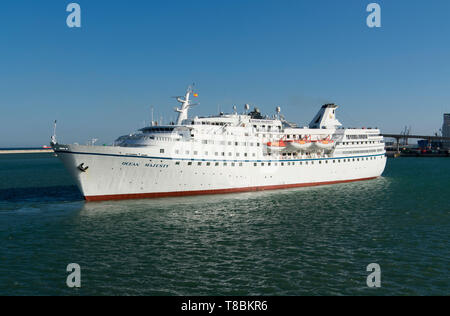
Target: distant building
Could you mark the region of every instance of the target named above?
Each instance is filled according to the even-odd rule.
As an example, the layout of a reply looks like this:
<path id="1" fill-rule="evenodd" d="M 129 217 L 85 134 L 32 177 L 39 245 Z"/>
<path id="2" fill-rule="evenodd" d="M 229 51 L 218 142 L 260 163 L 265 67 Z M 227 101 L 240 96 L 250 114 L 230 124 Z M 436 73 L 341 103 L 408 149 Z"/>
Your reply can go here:
<path id="1" fill-rule="evenodd" d="M 450 113 L 446 113 L 448 114 L 444 114 L 444 121 L 442 129 L 442 136 L 445 137 L 450 137 Z M 444 146 L 446 149 L 450 149 L 450 141 L 446 141 L 445 143 L 444 141 Z"/>
<path id="2" fill-rule="evenodd" d="M 418 142 L 418 146 L 421 150 L 425 150 L 429 149 L 436 150 L 443 148 L 445 144 L 441 141 L 434 141 L 430 142 L 429 140 L 419 140 Z"/>

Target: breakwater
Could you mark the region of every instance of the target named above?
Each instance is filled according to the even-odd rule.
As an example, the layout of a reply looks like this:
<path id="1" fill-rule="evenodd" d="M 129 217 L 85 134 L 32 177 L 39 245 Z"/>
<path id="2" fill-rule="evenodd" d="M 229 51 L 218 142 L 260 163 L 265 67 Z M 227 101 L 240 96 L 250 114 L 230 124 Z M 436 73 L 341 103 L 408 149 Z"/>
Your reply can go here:
<path id="1" fill-rule="evenodd" d="M 22 154 L 41 153 L 52 153 L 53 151 L 53 149 L 19 149 L 15 150 L 13 149 L 9 149 L 7 150 L 0 150 L 0 154 Z"/>

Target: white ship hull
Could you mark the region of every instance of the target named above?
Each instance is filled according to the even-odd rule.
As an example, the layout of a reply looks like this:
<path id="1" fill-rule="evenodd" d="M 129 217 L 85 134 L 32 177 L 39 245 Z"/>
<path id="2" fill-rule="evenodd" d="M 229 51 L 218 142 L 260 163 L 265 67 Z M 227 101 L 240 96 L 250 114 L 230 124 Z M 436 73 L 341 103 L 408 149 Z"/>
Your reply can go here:
<path id="1" fill-rule="evenodd" d="M 277 117 L 262 116 L 258 109 L 242 114 L 221 114 L 214 116 L 188 118 L 188 111 L 191 106 L 190 95 L 195 95 L 190 87 L 184 97 L 176 97 L 182 108 L 174 109 L 179 113 L 177 123 L 159 127 L 155 122 L 136 133 L 120 136 L 112 146 L 98 146 L 62 145 L 57 143 L 55 134 L 52 138 L 52 146 L 77 183 L 80 190 L 88 201 L 102 200 L 225 193 L 311 186 L 372 179 L 380 176 L 384 170 L 386 162 L 383 138 L 378 129 L 343 129 L 335 114 L 338 106 L 331 104 L 323 105 L 308 127 L 299 128 L 281 118 L 277 107 Z M 308 145 L 301 145 L 306 139 Z"/>
<path id="2" fill-rule="evenodd" d="M 291 159 L 228 160 L 179 158 L 156 156 L 140 148 L 103 147 L 71 145 L 56 145 L 55 151 L 75 180 L 86 200 L 91 201 L 188 195 L 211 194 L 277 189 L 330 184 L 378 178 L 385 168 L 386 158 L 384 153 L 379 154 L 326 158 Z M 89 168 L 83 171 L 80 165 Z"/>

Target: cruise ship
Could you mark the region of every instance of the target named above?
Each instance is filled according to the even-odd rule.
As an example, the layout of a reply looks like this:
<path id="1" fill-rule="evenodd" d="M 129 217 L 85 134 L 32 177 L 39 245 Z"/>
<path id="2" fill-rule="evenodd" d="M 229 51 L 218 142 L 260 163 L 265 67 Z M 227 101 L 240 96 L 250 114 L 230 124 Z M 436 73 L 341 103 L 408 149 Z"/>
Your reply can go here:
<path id="1" fill-rule="evenodd" d="M 336 118 L 337 104 L 324 104 L 308 126 L 300 127 L 288 121 L 281 115 L 279 106 L 271 117 L 263 115 L 258 108 L 251 109 L 247 104 L 240 115 L 235 108 L 231 114 L 221 113 L 206 117 L 188 117 L 188 111 L 193 105 L 190 100 L 198 95 L 189 87 L 184 96 L 176 97 L 181 106 L 174 108 L 178 115 L 177 121 L 167 125 L 159 125 L 155 122 L 137 132 L 119 137 L 111 146 L 101 146 L 57 143 L 55 133 L 50 144 L 76 182 L 79 189 L 87 201 L 167 197 L 172 196 L 231 193 L 249 191 L 270 190 L 332 184 L 373 179 L 381 176 L 385 168 L 386 160 L 384 141 L 378 129 L 364 128 L 344 128 Z"/>

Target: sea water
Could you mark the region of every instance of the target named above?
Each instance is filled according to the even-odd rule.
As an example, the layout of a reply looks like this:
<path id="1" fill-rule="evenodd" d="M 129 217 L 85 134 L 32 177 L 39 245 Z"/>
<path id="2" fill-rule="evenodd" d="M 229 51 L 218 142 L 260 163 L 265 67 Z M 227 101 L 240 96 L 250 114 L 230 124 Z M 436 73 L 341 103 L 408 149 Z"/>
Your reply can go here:
<path id="1" fill-rule="evenodd" d="M 0 295 L 448 295 L 450 291 L 450 158 L 407 158 L 389 159 L 383 177 L 369 181 L 298 189 L 206 196 L 86 203 L 60 162 L 51 154 L 0 155 Z M 81 269 L 81 288 L 67 287 L 67 265 L 77 263 Z M 377 263 L 381 270 L 381 288 L 367 287 L 367 265 Z"/>

